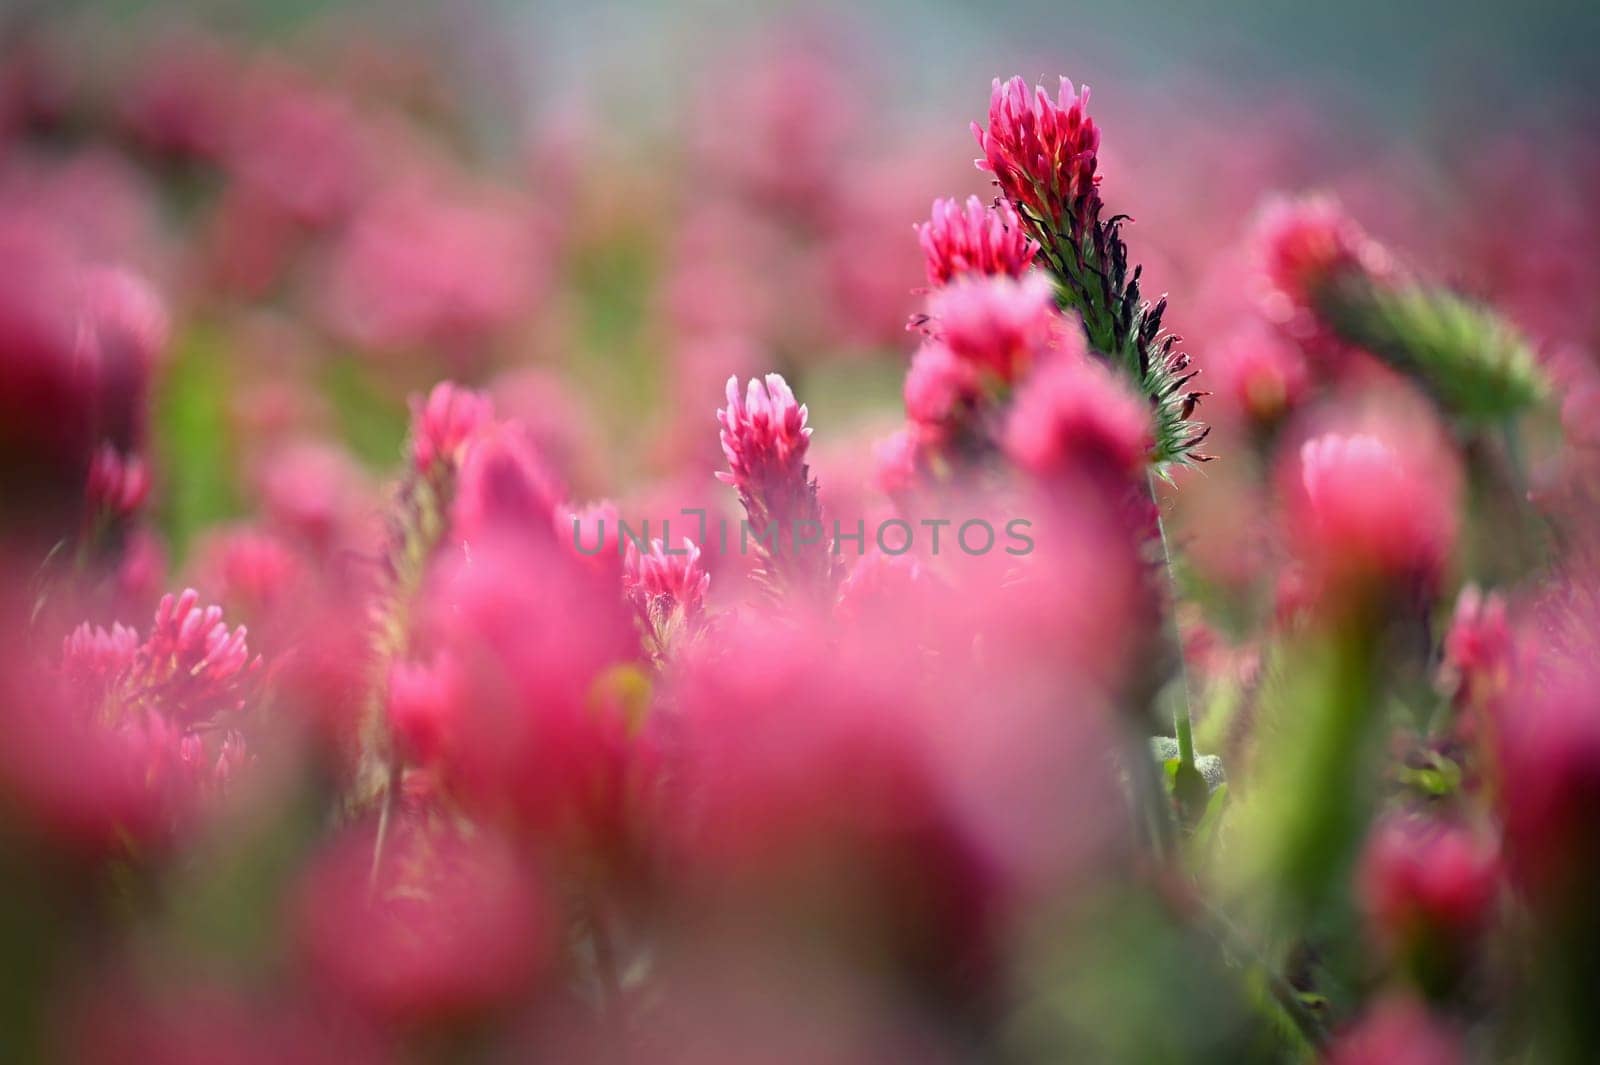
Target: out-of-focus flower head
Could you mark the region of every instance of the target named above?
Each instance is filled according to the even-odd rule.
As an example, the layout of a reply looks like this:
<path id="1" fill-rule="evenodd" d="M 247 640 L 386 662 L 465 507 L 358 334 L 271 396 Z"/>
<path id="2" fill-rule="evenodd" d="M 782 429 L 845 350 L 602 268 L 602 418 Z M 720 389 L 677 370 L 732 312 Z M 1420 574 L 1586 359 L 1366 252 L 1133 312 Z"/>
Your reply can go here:
<path id="1" fill-rule="evenodd" d="M 968 278 L 941 288 L 929 298 L 930 330 L 957 355 L 1001 383 L 1009 386 L 1025 373 L 1035 359 L 1057 342 L 1064 331 L 1049 278 L 1041 274 L 1029 274 L 1020 279 L 1008 277 Z"/>
<path id="2" fill-rule="evenodd" d="M 1338 1037 L 1324 1058 L 1326 1065 L 1462 1065 L 1465 1057 L 1460 1034 L 1447 1023 L 1432 1016 L 1422 1003 L 1408 996 L 1391 995 L 1382 999 L 1353 1026 Z"/>
<path id="3" fill-rule="evenodd" d="M 329 442 L 305 438 L 272 446 L 255 464 L 254 472 L 266 514 L 273 524 L 291 533 L 321 552 L 362 535 L 361 520 L 372 516 L 367 478 L 346 449 Z"/>
<path id="4" fill-rule="evenodd" d="M 1398 434 L 1388 438 L 1371 432 L 1348 434 L 1333 432 L 1309 440 L 1299 448 L 1297 478 L 1288 510 L 1292 547 L 1309 568 L 1312 586 L 1332 592 L 1379 591 L 1392 584 L 1429 593 L 1436 588 L 1452 555 L 1456 537 L 1458 474 L 1448 456 L 1420 434 Z"/>
<path id="5" fill-rule="evenodd" d="M 1300 199 L 1279 199 L 1268 202 L 1255 224 L 1254 238 L 1262 283 L 1261 308 L 1266 318 L 1298 340 L 1323 347 L 1332 342 L 1318 320 L 1319 304 L 1327 287 L 1351 273 L 1381 277 L 1393 272 L 1386 253 L 1332 197 L 1313 196 Z"/>
<path id="6" fill-rule="evenodd" d="M 944 285 L 962 276 L 1006 276 L 1020 279 L 1031 267 L 1039 246 L 1024 233 L 1019 218 L 1008 200 L 1003 199 L 988 207 L 973 195 L 962 206 L 954 198 L 935 200 L 930 221 L 916 226 L 919 242 L 925 255 L 928 280 L 934 286 Z"/>
<path id="7" fill-rule="evenodd" d="M 268 63 L 246 77 L 239 86 L 239 101 L 223 152 L 224 165 L 250 199 L 299 224 L 314 227 L 329 225 L 347 214 L 372 177 L 371 146 L 361 120 L 349 101 L 282 64 Z"/>
<path id="8" fill-rule="evenodd" d="M 433 388 L 425 399 L 412 398 L 411 456 L 415 471 L 425 476 L 433 472 L 436 464 L 445 463 L 453 465 L 459 461 L 461 451 L 470 440 L 494 420 L 494 406 L 486 395 L 443 380 Z"/>
<path id="9" fill-rule="evenodd" d="M 118 519 L 130 518 L 143 504 L 149 493 L 150 479 L 148 468 L 138 455 L 124 455 L 113 445 L 105 444 L 96 453 L 90 465 L 87 494 L 90 512 Z"/>
<path id="10" fill-rule="evenodd" d="M 1521 674 L 1494 720 L 1507 865 L 1517 885 L 1546 913 L 1592 920 L 1592 889 L 1600 867 L 1600 712 L 1593 659 L 1596 633 L 1600 633 L 1592 605 L 1551 607 L 1563 614 L 1550 625 L 1539 660 Z"/>
<path id="11" fill-rule="evenodd" d="M 203 588 L 216 600 L 245 617 L 261 620 L 286 603 L 304 575 L 305 562 L 282 538 L 266 530 L 247 526 L 221 529 L 208 536 L 197 548 L 197 570 Z"/>
<path id="12" fill-rule="evenodd" d="M 1227 335 L 1213 350 L 1207 369 L 1218 393 L 1230 400 L 1249 422 L 1262 426 L 1276 425 L 1304 399 L 1310 382 L 1305 359 L 1298 349 L 1278 332 L 1259 322 L 1253 322 Z"/>
<path id="13" fill-rule="evenodd" d="M 1451 625 L 1445 640 L 1442 672 L 1459 708 L 1494 710 L 1510 686 L 1517 653 L 1516 641 L 1509 619 L 1507 601 L 1498 593 L 1485 593 L 1475 585 L 1468 585 L 1460 593 Z"/>
<path id="14" fill-rule="evenodd" d="M 362 206 L 335 254 L 329 289 L 329 311 L 338 330 L 355 342 L 376 352 L 428 350 L 460 360 L 475 360 L 525 313 L 537 292 L 539 267 L 532 243 L 531 226 L 514 205 L 490 195 L 457 195 L 416 181 L 379 194 Z"/>
<path id="15" fill-rule="evenodd" d="M 944 443 L 956 435 L 977 415 L 986 393 L 981 372 L 977 365 L 960 357 L 944 342 L 930 339 L 922 345 L 914 356 L 903 386 L 903 396 L 907 418 L 913 423 L 919 440 Z"/>
<path id="16" fill-rule="evenodd" d="M 1487 837 L 1465 826 L 1394 814 L 1379 822 L 1368 841 L 1358 877 L 1360 899 L 1373 933 L 1381 945 L 1411 965 L 1443 969 L 1462 960 L 1461 953 L 1469 951 L 1490 921 L 1499 891 L 1500 871 L 1497 849 Z"/>
<path id="17" fill-rule="evenodd" d="M 397 841 L 375 871 L 372 834 L 358 831 L 336 840 L 305 872 L 290 902 L 299 959 L 324 993 L 373 1019 L 414 1029 L 470 1020 L 512 1002 L 532 987 L 551 947 L 552 923 L 540 891 L 509 849 L 484 832 L 470 840 L 425 837 L 418 831 Z"/>
<path id="18" fill-rule="evenodd" d="M 389 673 L 387 710 L 390 728 L 400 745 L 402 752 L 414 765 L 427 766 L 435 764 L 449 753 L 449 746 L 457 737 L 469 690 L 459 662 L 450 653 L 443 653 L 423 663 L 402 662 L 394 664 Z"/>
<path id="19" fill-rule="evenodd" d="M 461 456 L 451 517 L 452 535 L 463 541 L 471 542 L 513 529 L 547 542 L 559 536 L 563 543 L 570 534 L 570 527 L 557 532 L 554 517 L 562 494 L 555 479 L 519 425 L 498 423 L 478 433 Z"/>
<path id="20" fill-rule="evenodd" d="M 1081 93 L 1063 76 L 1054 101 L 1041 85 L 1031 91 L 1021 76 L 1005 82 L 994 80 L 989 111 L 989 129 L 974 123 L 972 129 L 984 156 L 976 161 L 978 169 L 992 173 L 1007 198 L 1050 229 L 1060 229 L 1067 218 L 1087 221 L 1099 210 L 1098 173 L 1099 130 L 1086 111 L 1090 91 L 1085 86 Z"/>
<path id="21" fill-rule="evenodd" d="M 1134 481 L 1145 471 L 1154 443 L 1148 402 L 1128 388 L 1109 368 L 1080 350 L 1060 352 L 1039 366 L 1020 388 L 1009 417 L 1005 450 L 1019 466 L 1037 475 L 1049 477 L 1072 473 L 1106 476 L 1118 483 Z"/>

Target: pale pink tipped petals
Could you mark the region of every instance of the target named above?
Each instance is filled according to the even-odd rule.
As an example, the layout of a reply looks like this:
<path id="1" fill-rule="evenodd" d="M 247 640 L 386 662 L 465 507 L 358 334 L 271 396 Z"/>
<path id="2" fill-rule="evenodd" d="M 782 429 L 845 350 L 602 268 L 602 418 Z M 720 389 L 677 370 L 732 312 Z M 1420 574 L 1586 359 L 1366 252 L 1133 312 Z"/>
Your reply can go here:
<path id="1" fill-rule="evenodd" d="M 461 451 L 472 438 L 492 423 L 494 416 L 493 403 L 483 394 L 444 380 L 435 386 L 424 400 L 412 400 L 412 462 L 418 473 L 429 474 L 439 465 L 459 463 Z"/>
<path id="2" fill-rule="evenodd" d="M 190 589 L 175 597 L 170 594 L 161 598 L 150 634 L 140 652 L 137 697 L 154 697 L 173 719 L 186 723 L 241 705 L 247 683 L 260 664 L 260 659 L 250 657 L 244 626 L 229 629 L 218 606 L 201 607 L 197 590 Z"/>
<path id="3" fill-rule="evenodd" d="M 1056 476 L 1067 473 L 1107 474 L 1118 480 L 1137 478 L 1145 469 L 1154 444 L 1150 406 L 1104 365 L 1082 357 L 1058 357 L 1047 362 L 1023 385 L 1011 412 L 1005 439 L 1006 451 L 1017 465 L 1039 476 Z"/>
<path id="4" fill-rule="evenodd" d="M 1086 217 L 1098 200 L 1098 166 L 1099 130 L 1086 111 L 1090 93 L 1086 85 L 1080 94 L 1064 76 L 1054 101 L 1041 85 L 1031 91 L 1020 75 L 1002 83 L 998 78 L 993 82 L 987 130 L 974 122 L 972 129 L 983 155 L 976 161 L 979 169 L 991 173 L 1007 197 L 1022 210 L 1049 225 L 1069 216 Z"/>
<path id="5" fill-rule="evenodd" d="M 1035 272 L 1019 280 L 1007 277 L 969 278 L 939 289 L 928 301 L 932 332 L 958 357 L 1002 383 L 1010 384 L 1024 374 L 1033 361 L 1059 342 L 1067 342 L 1049 278 Z"/>
<path id="6" fill-rule="evenodd" d="M 935 286 L 944 285 L 959 277 L 971 275 L 1021 277 L 1031 266 L 1039 248 L 1023 231 L 1021 221 L 1012 205 L 1004 199 L 989 207 L 973 195 L 963 205 L 954 199 L 935 200 L 930 221 L 917 225 L 918 238 L 925 256 L 928 281 Z"/>
<path id="7" fill-rule="evenodd" d="M 658 603 L 670 611 L 674 606 L 680 607 L 686 617 L 694 617 L 702 612 L 710 578 L 702 561 L 700 548 L 686 536 L 681 544 L 669 551 L 660 539 L 651 540 L 647 551 L 640 551 L 632 541 L 628 542 L 624 572 L 624 585 L 630 594 L 647 607 Z"/>
<path id="8" fill-rule="evenodd" d="M 768 488 L 806 482 L 806 459 L 811 434 L 805 406 L 798 403 L 783 377 L 776 373 L 750 380 L 744 394 L 740 394 L 737 377 L 730 377 L 726 386 L 726 406 L 718 411 L 721 445 L 730 470 L 717 473 L 718 479 L 744 492 L 759 496 Z"/>

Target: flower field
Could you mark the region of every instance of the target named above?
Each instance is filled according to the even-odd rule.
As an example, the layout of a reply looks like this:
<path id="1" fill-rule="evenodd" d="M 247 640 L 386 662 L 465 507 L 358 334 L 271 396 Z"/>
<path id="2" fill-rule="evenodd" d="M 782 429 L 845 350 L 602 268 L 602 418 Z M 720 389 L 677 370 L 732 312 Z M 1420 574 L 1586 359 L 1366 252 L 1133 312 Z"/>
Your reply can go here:
<path id="1" fill-rule="evenodd" d="M 523 110 L 500 78 L 496 26 L 333 15 L 272 33 L 131 14 L 51 14 L 0 15 L 0 1062 L 129 1063 L 1241 1063 L 1593 1065 L 1600 1057 L 1600 441 L 1600 142 L 1582 122 L 1482 115 L 1426 145 L 1372 133 L 1358 150 L 1338 116 L 1196 92 L 1194 108 L 1157 107 L 1133 79 L 983 78 L 953 86 L 964 110 L 892 103 L 850 22 L 789 15 L 733 36 L 649 109 L 572 91 Z"/>

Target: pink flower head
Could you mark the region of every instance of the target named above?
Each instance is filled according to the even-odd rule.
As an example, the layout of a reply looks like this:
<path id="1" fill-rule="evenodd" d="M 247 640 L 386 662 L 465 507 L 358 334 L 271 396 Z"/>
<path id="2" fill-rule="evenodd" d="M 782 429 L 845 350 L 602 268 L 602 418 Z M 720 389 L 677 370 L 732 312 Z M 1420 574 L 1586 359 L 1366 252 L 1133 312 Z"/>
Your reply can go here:
<path id="1" fill-rule="evenodd" d="M 773 546 L 766 549 L 771 568 L 765 575 L 816 591 L 830 586 L 834 575 L 833 557 L 822 532 L 822 514 L 816 481 L 811 478 L 806 460 L 811 435 L 805 406 L 799 404 L 781 375 L 769 374 L 763 379 L 752 379 L 741 397 L 736 376 L 729 379 L 726 388 L 727 405 L 718 411 L 721 445 L 730 470 L 716 473 L 717 479 L 737 489 L 752 532 L 758 538 L 770 538 Z"/>
<path id="2" fill-rule="evenodd" d="M 484 1012 L 506 1004 L 530 987 L 552 942 L 546 906 L 534 883 L 507 848 L 481 833 L 471 841 L 409 837 L 396 841 L 373 881 L 373 843 L 369 835 L 357 832 L 337 841 L 307 869 L 290 903 L 299 958 L 318 987 L 376 1020 L 408 1026 L 429 1026 L 480 1018 Z"/>
<path id="3" fill-rule="evenodd" d="M 1299 454 L 1299 491 L 1290 517 L 1296 549 L 1321 580 L 1346 588 L 1393 582 L 1419 582 L 1424 589 L 1435 587 L 1451 555 L 1457 531 L 1456 471 L 1419 440 L 1406 447 L 1367 433 L 1351 435 L 1329 433 L 1304 443 Z"/>
<path id="4" fill-rule="evenodd" d="M 246 527 L 236 527 L 219 531 L 208 538 L 200 549 L 200 571 L 203 575 L 202 586 L 215 598 L 251 617 L 258 617 L 282 603 L 302 577 L 303 562 L 281 538 L 267 531 Z"/>
<path id="5" fill-rule="evenodd" d="M 752 379 L 741 397 L 737 377 L 730 377 L 726 385 L 727 406 L 718 411 L 721 447 L 731 469 L 716 474 L 717 479 L 740 490 L 741 495 L 757 499 L 792 491 L 807 484 L 806 456 L 812 431 L 806 424 L 807 408 L 798 402 L 783 377 L 773 372 L 762 379 Z"/>
<path id="6" fill-rule="evenodd" d="M 198 592 L 190 588 L 178 596 L 165 595 L 158 605 L 152 629 L 139 655 L 137 697 L 154 697 L 175 720 L 186 724 L 242 704 L 246 685 L 260 665 L 260 658 L 251 658 L 243 625 L 230 631 L 218 606 L 200 607 Z"/>
<path id="7" fill-rule="evenodd" d="M 129 627 L 114 623 L 109 630 L 84 622 L 64 640 L 61 671 L 64 677 L 80 690 L 104 693 L 134 664 L 141 642 L 138 632 Z"/>
<path id="8" fill-rule="evenodd" d="M 129 518 L 141 507 L 148 495 L 150 487 L 150 476 L 144 461 L 137 455 L 124 455 L 112 444 L 104 444 L 96 454 L 89 468 L 87 495 L 91 513 L 108 515 L 117 518 Z"/>
<path id="9" fill-rule="evenodd" d="M 924 438 L 931 435 L 941 438 L 950 435 L 973 416 L 984 396 L 983 382 L 976 365 L 959 357 L 943 341 L 931 340 L 922 345 L 914 357 L 902 388 L 907 418 L 916 425 Z"/>
<path id="10" fill-rule="evenodd" d="M 1306 361 L 1294 343 L 1263 323 L 1255 321 L 1227 337 L 1218 348 L 1209 371 L 1217 382 L 1217 390 L 1236 405 L 1237 409 L 1251 422 L 1265 426 L 1277 423 L 1304 399 L 1309 383 Z"/>
<path id="11" fill-rule="evenodd" d="M 494 417 L 493 403 L 482 393 L 463 388 L 447 380 L 435 385 L 425 400 L 412 399 L 412 457 L 415 470 L 425 475 L 431 472 L 436 464 L 457 462 L 463 447 L 480 431 L 491 423 Z"/>
<path id="12" fill-rule="evenodd" d="M 1431 1016 L 1423 1004 L 1407 996 L 1392 995 L 1380 1001 L 1356 1024 L 1337 1038 L 1325 1058 L 1326 1065 L 1462 1065 L 1465 1059 L 1460 1034 L 1446 1023 Z"/>
<path id="13" fill-rule="evenodd" d="M 390 727 L 406 756 L 415 764 L 425 766 L 434 764 L 452 749 L 470 691 L 460 663 L 450 653 L 442 653 L 427 663 L 396 663 L 390 671 L 387 708 Z"/>
<path id="14" fill-rule="evenodd" d="M 1544 664 L 1543 677 L 1528 676 L 1495 719 L 1507 865 L 1517 884 L 1544 911 L 1591 920 L 1593 887 L 1600 870 L 1600 718 L 1600 702 L 1596 698 L 1596 670 L 1588 657 L 1570 661 L 1558 658 Z M 1579 655 L 1593 656 L 1593 627 L 1578 650 Z"/>
<path id="15" fill-rule="evenodd" d="M 1381 821 L 1368 841 L 1359 876 L 1360 899 L 1374 933 L 1387 949 L 1399 952 L 1434 952 L 1469 945 L 1489 922 L 1498 892 L 1500 865 L 1493 843 L 1464 827 L 1397 815 Z"/>
<path id="16" fill-rule="evenodd" d="M 452 516 L 453 533 L 460 540 L 472 542 L 499 531 L 530 533 L 545 541 L 556 535 L 554 519 L 561 494 L 552 473 L 519 425 L 499 424 L 476 435 L 461 457 Z"/>
<path id="17" fill-rule="evenodd" d="M 874 480 L 878 488 L 890 497 L 896 497 L 910 490 L 917 482 L 920 466 L 920 448 L 917 435 L 905 429 L 900 429 L 877 443 L 874 448 L 875 474 Z"/>
<path id="18" fill-rule="evenodd" d="M 1042 274 L 1030 274 L 1019 280 L 1008 277 L 968 278 L 939 289 L 928 301 L 932 328 L 953 353 L 1004 384 L 1011 384 L 1024 374 L 1034 360 L 1056 343 L 1062 331 L 1050 279 Z"/>
<path id="19" fill-rule="evenodd" d="M 668 610 L 680 606 L 685 616 L 696 616 L 703 610 L 705 597 L 710 581 L 701 558 L 701 551 L 693 541 L 685 537 L 681 548 L 669 553 L 660 539 L 651 540 L 648 551 L 641 552 L 631 540 L 627 543 L 624 573 L 624 587 L 648 611 L 652 604 L 661 604 Z"/>
<path id="20" fill-rule="evenodd" d="M 1452 682 L 1457 703 L 1464 707 L 1493 707 L 1509 687 L 1516 650 L 1505 598 L 1497 593 L 1484 594 L 1476 585 L 1468 585 L 1460 593 L 1451 626 L 1445 640 L 1445 672 Z"/>
<path id="21" fill-rule="evenodd" d="M 1038 247 L 1022 230 L 1021 221 L 1009 201 L 1003 200 L 990 207 L 972 195 L 962 207 L 954 198 L 935 200 L 931 220 L 916 227 L 920 244 L 925 254 L 927 275 L 931 285 L 939 286 L 965 275 L 1021 277 L 1032 265 Z"/>
<path id="22" fill-rule="evenodd" d="M 1031 92 L 1021 76 L 1005 82 L 994 80 L 990 103 L 988 131 L 975 122 L 971 127 L 984 156 L 975 161 L 978 168 L 991 173 L 1010 202 L 1043 224 L 1058 229 L 1065 218 L 1088 220 L 1099 210 L 1097 162 L 1100 138 L 1098 129 L 1087 111 L 1089 88 L 1079 91 L 1063 76 L 1054 102 L 1041 85 Z"/>
<path id="23" fill-rule="evenodd" d="M 1263 284 L 1262 308 L 1267 318 L 1301 341 L 1326 340 L 1324 331 L 1317 321 L 1318 303 L 1326 287 L 1344 275 L 1363 272 L 1380 277 L 1391 272 L 1384 252 L 1332 197 L 1315 196 L 1296 200 L 1274 200 L 1264 208 L 1255 227 L 1254 238 Z"/>
<path id="24" fill-rule="evenodd" d="M 1108 475 L 1117 481 L 1134 480 L 1145 470 L 1154 444 L 1149 404 L 1104 365 L 1081 354 L 1062 354 L 1046 362 L 1023 384 L 1011 411 L 1006 434 L 1006 451 L 1020 467 L 1043 477 L 1072 472 Z"/>

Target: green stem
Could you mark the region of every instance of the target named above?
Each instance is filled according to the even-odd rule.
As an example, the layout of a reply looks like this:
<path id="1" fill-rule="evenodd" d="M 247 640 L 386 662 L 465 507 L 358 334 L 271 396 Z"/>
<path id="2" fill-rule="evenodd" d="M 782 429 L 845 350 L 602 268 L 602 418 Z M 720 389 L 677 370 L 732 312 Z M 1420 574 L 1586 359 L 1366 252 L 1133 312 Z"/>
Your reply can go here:
<path id="1" fill-rule="evenodd" d="M 1154 507 L 1161 548 L 1161 561 L 1167 578 L 1168 602 L 1163 612 L 1164 628 L 1171 650 L 1176 657 L 1177 669 L 1182 691 L 1181 697 L 1174 711 L 1174 728 L 1179 750 L 1180 763 L 1187 768 L 1195 768 L 1195 754 L 1189 680 L 1176 614 L 1178 587 L 1173 565 L 1171 549 L 1155 486 L 1155 475 L 1153 469 L 1147 475 L 1147 487 Z"/>

